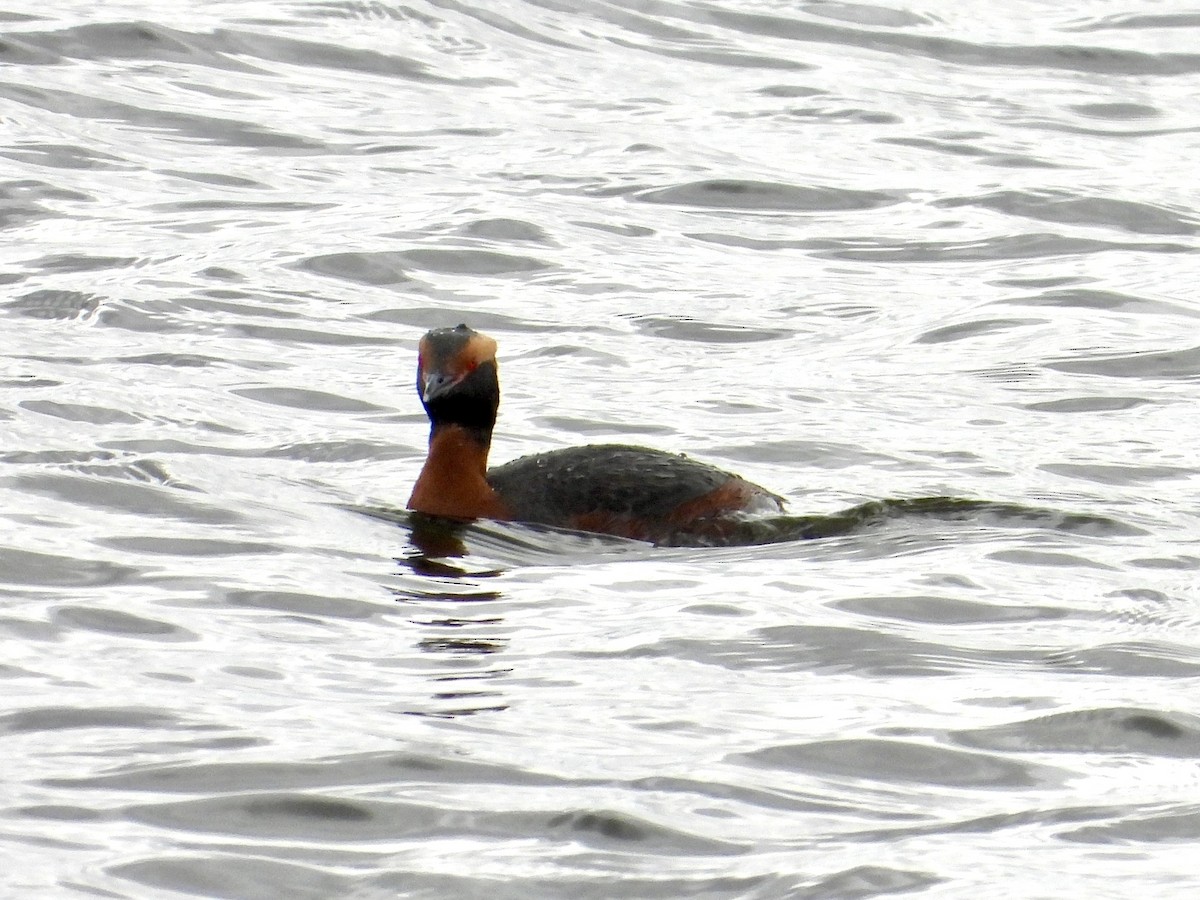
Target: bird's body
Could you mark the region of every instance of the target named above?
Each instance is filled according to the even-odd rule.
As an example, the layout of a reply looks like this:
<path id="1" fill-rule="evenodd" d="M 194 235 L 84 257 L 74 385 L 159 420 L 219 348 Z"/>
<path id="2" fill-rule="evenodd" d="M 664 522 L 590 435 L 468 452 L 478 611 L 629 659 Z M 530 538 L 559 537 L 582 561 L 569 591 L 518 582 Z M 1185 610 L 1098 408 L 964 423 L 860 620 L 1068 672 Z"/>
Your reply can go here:
<path id="1" fill-rule="evenodd" d="M 682 535 L 716 539 L 743 514 L 782 511 L 782 499 L 765 489 L 723 470 L 678 454 L 646 448 L 612 444 L 582 446 L 530 455 L 488 470 L 487 458 L 500 396 L 493 340 L 464 326 L 430 331 L 421 341 L 417 388 L 431 422 L 429 452 L 408 504 L 409 509 L 431 515 L 466 519 L 485 518 L 533 523 L 660 542 L 670 542 Z"/>

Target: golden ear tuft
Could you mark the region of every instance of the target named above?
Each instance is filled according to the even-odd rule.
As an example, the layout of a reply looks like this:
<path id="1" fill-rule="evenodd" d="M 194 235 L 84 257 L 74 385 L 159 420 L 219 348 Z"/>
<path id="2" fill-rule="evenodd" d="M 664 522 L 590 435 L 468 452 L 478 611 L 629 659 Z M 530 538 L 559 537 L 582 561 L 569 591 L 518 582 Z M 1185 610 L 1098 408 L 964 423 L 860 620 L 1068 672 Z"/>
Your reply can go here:
<path id="1" fill-rule="evenodd" d="M 497 345 L 495 340 L 481 333 L 475 333 L 470 339 L 461 352 L 460 358 L 473 368 L 486 362 L 494 361 L 496 357 Z"/>

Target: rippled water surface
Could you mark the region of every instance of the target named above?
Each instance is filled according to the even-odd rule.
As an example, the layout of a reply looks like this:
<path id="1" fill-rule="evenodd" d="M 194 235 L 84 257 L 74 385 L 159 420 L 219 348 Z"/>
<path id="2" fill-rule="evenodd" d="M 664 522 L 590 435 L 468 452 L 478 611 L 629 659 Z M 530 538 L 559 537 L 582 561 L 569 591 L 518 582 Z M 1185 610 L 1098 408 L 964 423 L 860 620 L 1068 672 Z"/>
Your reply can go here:
<path id="1" fill-rule="evenodd" d="M 1200 263 L 1200 6 L 1166 2 L 867 3 L 675 0 L 48 2 L 0 5 L 0 628 L 4 634 L 0 893 L 9 897 L 426 898 L 1195 897 L 1200 826 Z M 618 441 L 687 452 L 783 493 L 807 537 L 757 546 L 679 550 L 484 521 L 458 533 L 417 534 L 402 508 L 423 458 L 427 423 L 412 388 L 416 342 L 426 328 L 466 322 L 498 338 L 504 396 L 493 461 L 575 443 Z"/>

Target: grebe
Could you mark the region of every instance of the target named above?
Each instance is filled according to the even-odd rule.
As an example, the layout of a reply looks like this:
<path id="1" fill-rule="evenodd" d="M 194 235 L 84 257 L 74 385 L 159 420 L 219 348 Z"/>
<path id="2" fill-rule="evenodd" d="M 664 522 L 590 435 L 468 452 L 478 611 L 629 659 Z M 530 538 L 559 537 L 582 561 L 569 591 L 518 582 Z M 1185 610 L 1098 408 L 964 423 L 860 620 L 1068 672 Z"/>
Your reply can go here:
<path id="1" fill-rule="evenodd" d="M 499 387 L 495 340 L 464 325 L 431 330 L 420 341 L 416 387 L 431 424 L 428 454 L 407 505 L 410 510 L 434 516 L 468 519 L 482 518 L 533 523 L 663 543 L 721 541 L 743 513 L 781 513 L 782 498 L 738 476 L 681 455 L 646 448 L 612 444 L 588 445 L 530 455 L 488 470 L 487 459 L 499 404 Z"/>

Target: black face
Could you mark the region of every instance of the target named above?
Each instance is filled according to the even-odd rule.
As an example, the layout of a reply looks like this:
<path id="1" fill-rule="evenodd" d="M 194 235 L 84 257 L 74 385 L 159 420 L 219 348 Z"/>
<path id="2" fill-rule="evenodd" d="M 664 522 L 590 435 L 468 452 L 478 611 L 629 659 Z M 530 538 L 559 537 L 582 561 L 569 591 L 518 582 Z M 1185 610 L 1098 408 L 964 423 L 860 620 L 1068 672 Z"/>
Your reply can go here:
<path id="1" fill-rule="evenodd" d="M 444 425 L 459 425 L 486 440 L 490 438 L 499 404 L 499 390 L 497 366 L 490 353 L 480 359 L 480 341 L 487 342 L 494 351 L 494 342 L 464 325 L 453 328 L 438 329 L 428 332 L 421 343 L 421 356 L 417 376 L 417 390 L 434 428 Z"/>
<path id="2" fill-rule="evenodd" d="M 494 360 L 481 364 L 455 384 L 427 400 L 421 398 L 433 426 L 449 424 L 459 425 L 474 431 L 482 431 L 490 434 L 494 426 L 499 403 L 499 392 L 497 368 Z"/>

